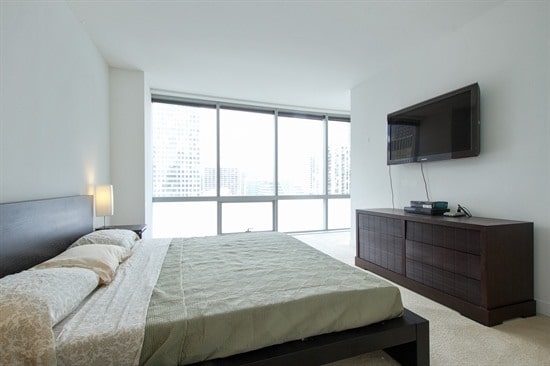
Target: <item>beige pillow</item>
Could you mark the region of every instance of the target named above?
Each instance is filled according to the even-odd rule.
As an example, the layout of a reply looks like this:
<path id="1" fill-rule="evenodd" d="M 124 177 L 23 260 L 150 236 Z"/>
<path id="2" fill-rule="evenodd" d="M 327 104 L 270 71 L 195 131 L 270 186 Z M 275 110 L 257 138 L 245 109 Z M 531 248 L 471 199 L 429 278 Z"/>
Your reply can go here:
<path id="1" fill-rule="evenodd" d="M 93 271 L 99 276 L 101 284 L 109 284 L 114 278 L 118 265 L 132 255 L 132 251 L 126 248 L 119 246 L 103 244 L 90 244 L 69 248 L 64 252 L 53 258 L 34 267 L 36 269 L 64 267 L 77 267 L 89 269 Z"/>
<path id="2" fill-rule="evenodd" d="M 137 240 L 139 240 L 139 236 L 133 231 L 124 229 L 107 229 L 105 230 L 98 230 L 83 236 L 74 242 L 69 248 L 89 244 L 107 244 L 121 246 L 131 250 Z"/>

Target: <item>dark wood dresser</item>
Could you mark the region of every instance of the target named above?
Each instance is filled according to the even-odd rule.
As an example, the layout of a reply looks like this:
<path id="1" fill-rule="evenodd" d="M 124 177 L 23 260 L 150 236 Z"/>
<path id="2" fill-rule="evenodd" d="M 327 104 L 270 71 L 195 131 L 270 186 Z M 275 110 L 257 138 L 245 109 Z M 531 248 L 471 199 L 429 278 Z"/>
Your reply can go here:
<path id="1" fill-rule="evenodd" d="M 473 320 L 489 326 L 499 324 L 508 319 L 536 315 L 536 306 L 533 297 L 533 223 L 517 221 L 472 217 L 452 217 L 409 214 L 397 209 L 356 210 L 357 230 L 356 265 L 373 272 L 454 309 Z"/>

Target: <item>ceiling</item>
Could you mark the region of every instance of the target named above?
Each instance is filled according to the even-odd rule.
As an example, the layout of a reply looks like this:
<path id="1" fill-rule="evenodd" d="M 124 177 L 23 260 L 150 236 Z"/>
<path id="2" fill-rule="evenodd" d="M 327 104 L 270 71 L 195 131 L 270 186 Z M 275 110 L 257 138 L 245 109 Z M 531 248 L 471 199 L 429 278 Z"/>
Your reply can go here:
<path id="1" fill-rule="evenodd" d="M 67 0 L 69 6 L 110 66 L 144 71 L 151 88 L 188 94 L 330 111 L 350 111 L 350 90 L 397 59 L 464 26 L 473 19 L 498 5 L 502 1 L 358 1 L 230 1 L 125 0 L 99 1 Z"/>

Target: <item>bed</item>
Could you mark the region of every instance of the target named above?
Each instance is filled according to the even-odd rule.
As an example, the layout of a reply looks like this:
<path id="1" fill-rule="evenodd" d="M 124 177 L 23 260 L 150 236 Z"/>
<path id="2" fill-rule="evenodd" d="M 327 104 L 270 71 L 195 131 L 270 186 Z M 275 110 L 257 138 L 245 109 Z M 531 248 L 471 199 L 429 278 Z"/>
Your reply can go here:
<path id="1" fill-rule="evenodd" d="M 259 282 L 242 281 L 243 285 L 227 291 L 234 297 L 225 296 L 217 308 L 211 306 L 221 289 L 239 281 L 236 276 L 246 272 L 246 268 L 256 267 L 255 275 L 245 274 L 243 278 L 258 276 L 269 269 L 285 267 L 277 276 L 296 280 L 293 269 L 306 266 L 303 262 L 292 265 L 292 257 L 300 257 L 307 261 L 322 261 L 322 267 L 333 273 L 346 266 L 304 245 L 303 251 L 293 254 L 289 252 L 299 245 L 291 239 L 285 246 L 281 245 L 270 258 L 262 254 L 277 246 L 269 240 L 280 240 L 283 234 L 272 233 L 266 237 L 256 234 L 240 234 L 219 237 L 217 242 L 204 238 L 195 238 L 167 240 L 140 240 L 131 258 L 121 265 L 112 283 L 97 290 L 73 312 L 60 321 L 54 328 L 58 353 L 71 344 L 70 332 L 71 324 L 81 323 L 88 317 L 86 308 L 99 293 L 111 292 L 122 298 L 131 298 L 130 304 L 138 304 L 139 296 L 151 301 L 145 311 L 147 323 L 143 330 L 142 343 L 137 344 L 139 354 L 130 364 L 175 364 L 179 362 L 163 356 L 171 353 L 157 350 L 158 344 L 165 345 L 171 343 L 155 335 L 155 320 L 157 329 L 179 317 L 176 311 L 166 309 L 161 295 L 167 293 L 162 287 L 163 279 L 183 278 L 187 281 L 195 275 L 200 282 L 183 282 L 175 284 L 194 296 L 186 296 L 188 314 L 183 325 L 187 329 L 184 338 L 188 344 L 203 343 L 198 336 L 204 333 L 214 334 L 210 350 L 196 352 L 184 362 L 199 365 L 319 365 L 382 349 L 404 365 L 429 365 L 429 333 L 427 320 L 405 309 L 394 308 L 392 318 L 388 319 L 388 314 L 372 315 L 373 319 L 357 320 L 358 314 L 343 308 L 334 313 L 344 298 L 363 304 L 372 301 L 357 292 L 355 287 L 345 288 L 349 283 L 347 276 L 367 276 L 366 272 L 351 268 L 350 275 L 344 269 L 343 278 L 327 285 L 330 291 L 317 298 L 318 293 L 312 293 L 297 300 L 283 301 L 277 298 L 292 292 L 297 293 L 322 286 L 317 282 L 309 282 L 321 277 L 317 272 L 306 277 L 307 286 L 295 285 L 279 288 L 283 282 L 264 280 Z M 0 277 L 25 270 L 60 254 L 78 238 L 93 231 L 92 196 L 73 196 L 60 198 L 4 204 L 0 205 Z M 233 338 L 218 331 L 220 324 L 234 324 L 230 329 L 251 328 L 236 338 L 249 338 L 246 346 L 226 347 Z M 220 270 L 228 262 L 240 262 L 243 253 L 236 253 L 230 242 L 235 240 L 249 252 L 259 251 L 259 255 L 226 272 Z M 145 265 L 154 265 L 154 261 L 161 262 L 151 280 L 141 279 L 139 272 L 130 271 L 140 261 Z M 133 325 L 130 314 L 138 307 L 126 304 L 112 315 L 122 323 L 126 319 Z M 193 262 L 185 262 L 185 266 L 176 266 L 181 273 L 163 275 L 171 258 L 175 262 L 188 261 L 193 255 L 198 256 Z M 126 277 L 138 279 L 142 290 L 123 289 Z M 392 293 L 392 287 L 376 280 L 375 291 Z M 332 317 L 331 325 L 313 325 L 316 318 Z M 294 308 L 284 311 L 274 307 L 280 302 L 293 304 Z M 257 302 L 265 308 L 261 312 L 244 306 L 248 303 Z M 105 339 L 97 347 L 125 347 Z M 221 285 L 207 296 L 201 289 Z M 400 304 L 400 299 L 388 300 L 391 308 Z M 232 310 L 229 319 L 222 310 L 230 305 Z M 261 286 L 267 294 L 278 293 L 277 297 L 261 295 Z M 98 320 L 94 327 L 109 327 L 110 321 L 103 325 Z M 190 251 L 193 247 L 209 249 L 201 251 Z M 170 331 L 177 334 L 182 323 Z M 93 350 L 89 343 L 84 343 L 87 351 Z M 268 334 L 267 340 L 258 335 L 263 332 Z M 201 312 L 209 312 L 208 317 L 201 318 Z M 118 339 L 124 339 L 126 333 L 122 332 Z M 271 259 L 283 261 L 270 264 Z M 262 323 L 269 323 L 268 327 L 261 328 Z M 254 246 L 254 240 L 264 244 Z M 370 323 L 365 326 L 355 321 Z M 276 314 L 269 319 L 266 314 Z M 102 301 L 112 303 L 111 298 Z M 71 364 L 68 360 L 59 364 Z M 176 342 L 170 347 L 178 348 Z"/>

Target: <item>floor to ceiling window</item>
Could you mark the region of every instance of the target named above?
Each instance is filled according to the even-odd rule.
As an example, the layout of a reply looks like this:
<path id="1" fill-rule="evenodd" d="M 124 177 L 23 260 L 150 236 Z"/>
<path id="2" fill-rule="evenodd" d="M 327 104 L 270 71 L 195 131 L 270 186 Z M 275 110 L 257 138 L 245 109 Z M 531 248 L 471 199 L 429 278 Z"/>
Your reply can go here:
<path id="1" fill-rule="evenodd" d="M 152 105 L 153 222 L 152 233 L 154 237 L 173 237 L 211 235 L 250 231 L 274 231 L 291 232 L 350 228 L 350 129 L 349 116 L 326 115 L 229 104 L 185 100 L 162 96 L 153 96 Z"/>

